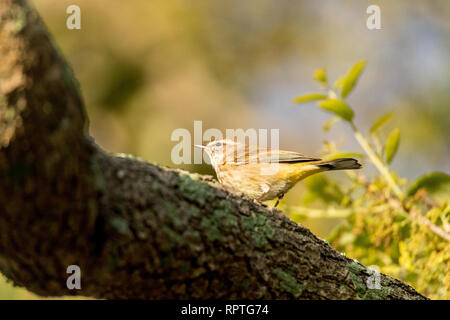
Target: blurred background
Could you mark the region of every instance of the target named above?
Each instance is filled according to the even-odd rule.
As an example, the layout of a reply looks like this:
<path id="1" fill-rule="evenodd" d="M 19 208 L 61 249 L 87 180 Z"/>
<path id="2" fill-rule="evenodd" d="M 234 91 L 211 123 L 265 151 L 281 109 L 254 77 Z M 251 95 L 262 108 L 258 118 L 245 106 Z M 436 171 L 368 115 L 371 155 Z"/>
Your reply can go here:
<path id="1" fill-rule="evenodd" d="M 389 127 L 399 127 L 402 133 L 402 143 L 392 167 L 401 177 L 414 178 L 430 171 L 450 172 L 450 118 L 448 114 L 450 102 L 450 23 L 450 4 L 449 0 L 423 1 L 418 0 L 376 1 L 381 9 L 381 30 L 368 30 L 366 8 L 375 1 L 308 1 L 230 0 L 224 1 L 190 0 L 136 0 L 132 2 L 99 0 L 33 0 L 60 49 L 71 64 L 80 83 L 90 121 L 90 132 L 98 144 L 108 151 L 133 154 L 146 160 L 170 167 L 178 167 L 171 162 L 171 150 L 176 143 L 170 139 L 173 130 L 184 127 L 193 133 L 194 120 L 203 120 L 203 131 L 209 128 L 260 128 L 280 130 L 280 148 L 294 150 L 312 156 L 320 156 L 323 141 L 343 141 L 342 150 L 346 152 L 361 152 L 348 127 L 339 123 L 327 132 L 322 131 L 322 125 L 330 116 L 313 105 L 294 105 L 291 101 L 294 96 L 317 90 L 311 76 L 315 69 L 325 67 L 331 80 L 345 73 L 356 61 L 367 60 L 365 71 L 347 102 L 355 109 L 357 126 L 366 132 L 377 117 L 390 110 L 396 111 Z M 301 222 L 321 237 L 326 238 L 337 221 L 308 219 Z M 0 298 L 35 298 L 33 294 L 4 282 L 0 277 Z M 67 30 L 66 25 L 66 7 L 76 3 L 81 9 L 81 30 Z M 295 203 L 304 190 L 301 182 L 286 196 L 286 202 Z M 181 167 L 190 171 L 214 174 L 208 165 L 186 165 Z M 339 179 L 341 173 L 330 173 L 330 179 Z"/>

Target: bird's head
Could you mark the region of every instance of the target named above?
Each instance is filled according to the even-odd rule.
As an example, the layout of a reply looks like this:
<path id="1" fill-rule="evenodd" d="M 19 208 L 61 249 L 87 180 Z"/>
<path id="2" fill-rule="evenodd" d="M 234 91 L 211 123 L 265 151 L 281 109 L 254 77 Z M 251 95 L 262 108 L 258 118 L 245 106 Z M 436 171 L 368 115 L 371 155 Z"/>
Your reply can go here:
<path id="1" fill-rule="evenodd" d="M 195 145 L 195 147 L 201 148 L 207 153 L 211 160 L 211 163 L 214 167 L 219 164 L 223 164 L 230 161 L 230 159 L 235 159 L 236 155 L 236 152 L 239 152 L 239 150 L 243 150 L 243 144 L 229 139 L 218 140 L 212 141 L 205 145 Z"/>

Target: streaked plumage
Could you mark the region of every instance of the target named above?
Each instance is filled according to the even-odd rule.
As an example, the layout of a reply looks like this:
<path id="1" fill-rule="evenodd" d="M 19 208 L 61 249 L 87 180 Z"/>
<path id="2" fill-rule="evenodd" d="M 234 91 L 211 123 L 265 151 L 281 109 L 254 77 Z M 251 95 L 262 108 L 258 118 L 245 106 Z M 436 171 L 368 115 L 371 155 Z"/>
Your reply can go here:
<path id="1" fill-rule="evenodd" d="M 288 190 L 294 186 L 297 182 L 313 174 L 324 171 L 331 170 L 358 169 L 362 166 L 355 159 L 349 158 L 343 158 L 326 161 L 316 158 L 308 157 L 296 152 L 277 150 L 264 149 L 252 147 L 230 140 L 211 141 L 207 146 L 201 146 L 207 153 L 216 172 L 219 182 L 230 187 L 237 189 L 252 198 L 260 201 L 271 200 L 277 198 L 280 200 Z"/>

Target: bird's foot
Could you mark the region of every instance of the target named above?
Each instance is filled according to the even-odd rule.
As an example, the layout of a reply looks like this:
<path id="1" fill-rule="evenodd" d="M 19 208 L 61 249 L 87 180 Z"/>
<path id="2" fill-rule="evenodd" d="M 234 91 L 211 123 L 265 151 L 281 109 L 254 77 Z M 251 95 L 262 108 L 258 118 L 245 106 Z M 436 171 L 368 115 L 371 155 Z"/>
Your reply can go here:
<path id="1" fill-rule="evenodd" d="M 276 208 L 280 202 L 281 200 L 284 196 L 284 194 L 281 194 L 278 198 L 274 206 Z"/>

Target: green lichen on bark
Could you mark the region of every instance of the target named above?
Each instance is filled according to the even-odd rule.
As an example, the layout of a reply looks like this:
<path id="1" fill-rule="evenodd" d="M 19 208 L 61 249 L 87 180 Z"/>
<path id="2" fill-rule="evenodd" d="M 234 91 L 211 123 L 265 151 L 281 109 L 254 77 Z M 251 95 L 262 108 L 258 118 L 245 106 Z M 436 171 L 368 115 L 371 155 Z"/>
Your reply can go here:
<path id="1" fill-rule="evenodd" d="M 351 273 L 357 275 L 367 270 L 366 269 L 366 268 L 357 262 L 356 261 L 352 261 L 352 262 L 346 265 L 346 269 Z"/>
<path id="2" fill-rule="evenodd" d="M 267 221 L 266 213 L 257 212 L 249 216 L 245 216 L 241 218 L 242 223 L 247 230 L 251 232 L 251 236 L 257 247 L 262 248 L 268 243 L 267 239 L 271 239 L 275 234 L 274 230 Z"/>
<path id="3" fill-rule="evenodd" d="M 358 296 L 361 296 L 365 294 L 368 288 L 360 276 L 365 270 L 365 268 L 356 262 L 354 261 L 346 265 L 346 268 L 348 272 L 350 279 L 352 282 L 354 288 L 357 293 Z"/>
<path id="4" fill-rule="evenodd" d="M 166 243 L 168 247 L 169 250 L 173 249 L 178 243 L 180 243 L 182 236 L 168 227 L 167 226 L 163 226 L 162 229 L 163 231 L 166 235 L 168 239 L 168 240 Z"/>
<path id="5" fill-rule="evenodd" d="M 187 221 L 187 217 L 182 215 L 181 211 L 171 202 L 167 201 L 164 202 L 166 208 L 166 212 L 170 220 L 175 227 L 176 228 L 180 228 L 186 225 Z"/>
<path id="6" fill-rule="evenodd" d="M 214 210 L 212 214 L 214 218 L 225 223 L 226 224 L 230 226 L 237 226 L 238 224 L 238 218 L 233 214 L 229 208 L 229 205 L 227 201 L 223 200 L 221 200 L 217 205 Z"/>
<path id="7" fill-rule="evenodd" d="M 204 216 L 206 217 L 203 217 L 200 224 L 203 229 L 205 234 L 208 241 L 213 242 L 213 241 L 221 239 L 222 235 L 220 231 L 220 226 L 219 221 L 214 218 Z"/>
<path id="8" fill-rule="evenodd" d="M 130 232 L 129 224 L 127 220 L 121 217 L 117 216 L 110 217 L 109 222 L 109 223 L 113 228 L 114 230 L 120 234 L 125 235 L 129 235 L 131 231 Z"/>
<path id="9" fill-rule="evenodd" d="M 370 288 L 364 280 L 363 274 L 367 272 L 368 269 L 355 261 L 354 261 L 346 265 L 346 268 L 349 273 L 349 276 L 352 283 L 353 287 L 357 293 L 356 298 L 364 300 L 375 300 L 384 299 L 389 294 L 391 290 L 389 287 L 380 285 L 380 288 Z"/>
<path id="10" fill-rule="evenodd" d="M 367 289 L 367 290 L 364 294 L 360 295 L 360 293 L 357 297 L 358 299 L 367 300 L 383 300 L 390 294 L 391 290 L 391 288 L 382 286 L 380 289 Z"/>
<path id="11" fill-rule="evenodd" d="M 268 251 L 266 251 L 265 254 L 267 257 L 272 257 L 276 254 L 272 251 L 270 250 Z"/>
<path id="12" fill-rule="evenodd" d="M 200 214 L 200 210 L 197 208 L 192 206 L 188 206 L 187 209 L 191 216 L 192 215 L 194 217 L 198 217 Z"/>
<path id="13" fill-rule="evenodd" d="M 299 236 L 299 238 L 301 241 L 302 242 L 308 242 L 309 241 L 307 237 L 302 234 Z"/>
<path id="14" fill-rule="evenodd" d="M 208 199 L 213 199 L 214 195 L 210 187 L 206 184 L 202 182 L 197 180 L 193 180 L 189 175 L 183 174 L 178 177 L 176 182 L 178 187 L 183 194 L 190 200 L 199 204 L 203 206 Z"/>
<path id="15" fill-rule="evenodd" d="M 280 282 L 280 286 L 286 291 L 290 293 L 296 298 L 300 296 L 304 289 L 304 287 L 302 284 L 298 283 L 295 277 L 284 271 L 280 268 L 273 269 L 273 273 L 279 278 Z"/>

